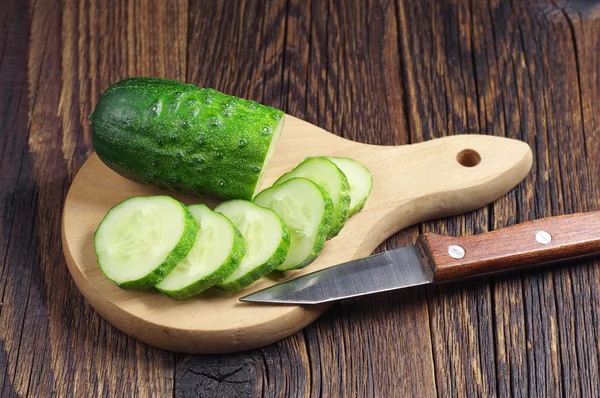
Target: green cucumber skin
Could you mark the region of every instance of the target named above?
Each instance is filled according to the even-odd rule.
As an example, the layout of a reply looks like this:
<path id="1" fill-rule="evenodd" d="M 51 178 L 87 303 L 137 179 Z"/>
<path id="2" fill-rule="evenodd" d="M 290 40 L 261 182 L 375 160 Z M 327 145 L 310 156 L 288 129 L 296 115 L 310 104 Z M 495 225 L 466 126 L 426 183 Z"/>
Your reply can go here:
<path id="1" fill-rule="evenodd" d="M 355 215 L 361 211 L 364 207 L 370 194 L 371 190 L 369 190 L 369 194 L 354 207 L 353 208 L 349 210 L 348 217 L 351 217 Z"/>
<path id="2" fill-rule="evenodd" d="M 114 84 L 103 93 L 90 117 L 92 143 L 100 159 L 113 170 L 130 180 L 178 192 L 225 198 L 239 198 L 251 200 L 265 165 L 265 160 L 277 126 L 283 122 L 284 115 L 282 111 L 247 100 L 227 95 L 212 89 L 165 79 L 141 77 L 123 80 Z"/>
<path id="3" fill-rule="evenodd" d="M 332 162 L 326 156 L 320 156 L 316 157 L 308 157 L 294 168 L 290 173 L 312 159 L 323 159 L 328 161 L 338 169 L 342 182 L 340 198 L 339 215 L 333 215 L 330 225 L 330 230 L 327 236 L 327 240 L 331 239 L 338 235 L 343 228 L 349 216 L 350 196 L 350 187 L 347 179 L 344 173 Z M 282 183 L 282 181 L 287 181 L 285 178 L 288 173 L 287 173 L 279 177 L 273 185 L 277 185 Z M 320 185 L 314 181 L 317 185 Z M 309 179 L 308 177 L 303 177 Z"/>
<path id="4" fill-rule="evenodd" d="M 235 270 L 239 265 L 245 253 L 244 239 L 241 233 L 229 219 L 222 215 L 233 228 L 235 235 L 232 250 L 228 258 L 217 270 L 203 278 L 181 289 L 172 291 L 157 288 L 160 292 L 173 299 L 186 299 L 196 295 L 214 286 L 228 278 Z M 202 204 L 190 206 L 206 206 Z"/>
<path id="5" fill-rule="evenodd" d="M 340 201 L 339 212 L 337 216 L 337 221 L 336 226 L 328 233 L 327 240 L 332 239 L 340 233 L 349 217 L 349 208 L 351 199 L 350 194 L 350 187 L 347 179 L 344 173 L 340 171 L 342 178 L 342 187 Z"/>
<path id="6" fill-rule="evenodd" d="M 110 280 L 114 282 L 121 288 L 127 290 L 143 290 L 152 287 L 162 281 L 169 272 L 183 259 L 187 256 L 195 242 L 196 235 L 198 230 L 198 226 L 194 218 L 185 205 L 177 201 L 183 208 L 185 212 L 185 223 L 181 238 L 176 246 L 169 254 L 163 263 L 161 264 L 150 273 L 139 279 L 122 283 L 119 283 L 111 279 L 102 271 L 102 267 L 100 267 L 103 274 Z M 111 211 L 118 205 L 116 205 L 108 211 L 102 221 L 106 218 Z M 119 204 L 129 200 L 134 199 L 135 197 L 127 199 Z M 169 197 L 171 200 L 176 201 L 174 198 Z M 97 255 L 96 245 L 94 247 Z"/>
<path id="7" fill-rule="evenodd" d="M 215 287 L 222 290 L 230 292 L 236 292 L 245 288 L 269 273 L 275 270 L 278 266 L 284 262 L 288 252 L 290 244 L 290 238 L 289 231 L 285 223 L 273 210 L 260 206 L 264 209 L 272 212 L 280 218 L 283 231 L 282 238 L 277 250 L 273 254 L 264 264 L 255 268 L 251 271 L 243 275 L 238 279 L 225 283 L 218 283 Z M 215 209 L 218 213 L 218 205 Z"/>
<path id="8" fill-rule="evenodd" d="M 306 180 L 313 184 L 320 192 L 323 198 L 325 207 L 323 216 L 319 225 L 317 235 L 312 250 L 302 262 L 296 266 L 284 269 L 277 267 L 276 270 L 281 271 L 285 271 L 304 268 L 315 260 L 324 248 L 331 225 L 334 219 L 334 209 L 333 204 L 327 192 L 320 186 L 307 178 L 299 177 L 295 177 L 278 185 L 275 185 L 260 192 L 253 201 L 254 203 L 260 195 L 269 190 L 277 189 L 285 184 L 289 181 L 292 181 L 298 178 L 301 178 Z"/>

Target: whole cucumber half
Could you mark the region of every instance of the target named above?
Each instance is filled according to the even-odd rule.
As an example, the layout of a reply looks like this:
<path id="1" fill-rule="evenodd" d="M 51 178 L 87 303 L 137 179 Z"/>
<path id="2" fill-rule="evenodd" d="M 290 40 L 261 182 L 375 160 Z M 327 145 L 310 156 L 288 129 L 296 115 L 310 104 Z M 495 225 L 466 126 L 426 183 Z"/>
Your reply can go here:
<path id="1" fill-rule="evenodd" d="M 284 123 L 284 115 L 282 111 L 247 100 L 227 95 L 212 89 L 159 78 L 140 77 L 123 80 L 114 84 L 103 93 L 90 117 L 93 146 L 101 160 L 112 169 L 130 180 L 174 191 L 225 198 L 252 199 L 273 153 Z"/>

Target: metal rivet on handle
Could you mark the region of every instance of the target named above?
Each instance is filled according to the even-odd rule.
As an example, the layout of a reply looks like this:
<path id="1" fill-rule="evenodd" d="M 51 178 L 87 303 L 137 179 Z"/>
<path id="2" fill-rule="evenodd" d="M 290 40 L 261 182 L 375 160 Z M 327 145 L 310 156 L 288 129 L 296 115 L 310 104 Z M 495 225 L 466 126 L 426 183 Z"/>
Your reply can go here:
<path id="1" fill-rule="evenodd" d="M 456 245 L 450 245 L 448 249 L 448 254 L 453 258 L 458 259 L 462 259 L 465 255 L 465 251 L 463 247 Z"/>
<path id="2" fill-rule="evenodd" d="M 552 241 L 552 237 L 551 236 L 548 232 L 544 231 L 539 231 L 535 233 L 535 238 L 537 242 L 544 245 L 548 244 Z"/>

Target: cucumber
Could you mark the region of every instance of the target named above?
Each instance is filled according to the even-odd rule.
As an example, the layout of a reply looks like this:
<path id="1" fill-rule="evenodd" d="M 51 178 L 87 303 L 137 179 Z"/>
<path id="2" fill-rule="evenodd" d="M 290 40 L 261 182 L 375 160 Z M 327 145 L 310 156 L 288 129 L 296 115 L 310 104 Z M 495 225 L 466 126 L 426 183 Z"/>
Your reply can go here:
<path id="1" fill-rule="evenodd" d="M 364 208 L 371 191 L 373 182 L 371 173 L 365 166 L 353 159 L 342 157 L 328 157 L 329 160 L 336 164 L 340 170 L 344 173 L 347 178 L 350 188 L 350 206 L 348 215 L 350 216 L 354 215 Z"/>
<path id="2" fill-rule="evenodd" d="M 255 102 L 230 96 L 209 88 L 203 88 L 170 80 L 144 77 L 123 80 L 114 84 L 103 93 L 90 117 L 92 143 L 99 158 L 114 171 L 131 180 L 174 191 L 225 198 L 237 198 L 251 200 L 256 192 L 273 153 L 284 123 L 284 113 L 277 109 L 261 105 Z"/>
<path id="3" fill-rule="evenodd" d="M 145 289 L 158 283 L 186 256 L 193 246 L 197 232 L 197 224 L 189 210 L 181 203 L 168 196 L 131 197 L 109 210 L 96 230 L 94 237 L 94 246 L 100 268 L 104 275 L 124 289 Z"/>
<path id="4" fill-rule="evenodd" d="M 332 200 L 334 208 L 334 215 L 327 238 L 330 239 L 336 236 L 342 229 L 348 217 L 348 212 L 350 204 L 350 189 L 348 181 L 345 175 L 335 164 L 325 157 L 309 157 L 291 171 L 281 176 L 275 183 L 275 185 L 280 184 L 294 177 L 302 177 L 307 178 L 316 183 L 324 189 Z"/>
<path id="5" fill-rule="evenodd" d="M 326 191 L 309 179 L 296 177 L 261 191 L 253 200 L 255 204 L 272 209 L 283 219 L 287 226 L 290 234 L 290 245 L 286 259 L 277 269 L 283 271 L 298 268 L 302 268 L 314 261 L 323 248 L 334 216 L 334 209 L 332 201 Z"/>
<path id="6" fill-rule="evenodd" d="M 236 270 L 245 253 L 243 237 L 227 217 L 212 211 L 205 204 L 187 206 L 199 226 L 198 232 L 193 247 L 187 256 L 159 283 L 155 287 L 164 294 L 174 299 L 184 299 L 195 295 L 224 280 Z"/>
<path id="7" fill-rule="evenodd" d="M 244 237 L 246 252 L 239 267 L 225 280 L 216 287 L 228 291 L 237 291 L 251 284 L 263 276 L 272 271 L 285 260 L 290 244 L 290 237 L 286 225 L 273 210 L 261 207 L 248 201 L 240 200 L 233 200 L 219 204 L 214 210 L 228 217 L 239 230 Z"/>

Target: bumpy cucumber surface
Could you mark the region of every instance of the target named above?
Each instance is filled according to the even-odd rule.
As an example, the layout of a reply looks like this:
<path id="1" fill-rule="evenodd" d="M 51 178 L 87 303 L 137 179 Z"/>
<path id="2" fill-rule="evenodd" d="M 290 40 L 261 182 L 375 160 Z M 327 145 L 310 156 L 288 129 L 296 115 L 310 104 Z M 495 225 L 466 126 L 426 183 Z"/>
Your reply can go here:
<path id="1" fill-rule="evenodd" d="M 350 204 L 350 189 L 347 178 L 341 170 L 331 161 L 325 157 L 309 157 L 291 171 L 281 176 L 275 183 L 275 185 L 280 184 L 294 177 L 303 177 L 311 180 L 316 183 L 325 190 L 333 202 L 334 210 L 334 216 L 328 234 L 328 239 L 335 237 L 342 229 L 348 217 L 348 212 Z"/>
<path id="2" fill-rule="evenodd" d="M 290 234 L 290 246 L 285 261 L 277 269 L 281 271 L 304 267 L 314 261 L 323 248 L 334 216 L 333 203 L 325 190 L 311 180 L 304 178 L 295 177 L 287 181 L 269 188 L 261 192 L 252 201 L 260 206 L 272 209 L 283 219 L 287 226 Z"/>
<path id="3" fill-rule="evenodd" d="M 290 238 L 287 227 L 280 217 L 272 210 L 257 205 L 251 202 L 243 200 L 234 200 L 222 203 L 215 208 L 215 212 L 219 212 L 229 218 L 242 234 L 244 238 L 246 253 L 237 269 L 226 279 L 216 287 L 229 291 L 237 291 L 248 286 L 263 276 L 272 271 L 285 260 L 290 244 Z"/>
<path id="4" fill-rule="evenodd" d="M 194 245 L 186 257 L 176 265 L 174 269 L 159 283 L 155 287 L 170 298 L 183 299 L 193 296 L 223 281 L 236 270 L 245 253 L 243 237 L 228 218 L 209 209 L 205 204 L 187 206 L 198 224 L 198 231 Z"/>
<path id="5" fill-rule="evenodd" d="M 226 198 L 252 199 L 273 153 L 283 126 L 284 115 L 282 111 L 247 100 L 227 95 L 215 90 L 158 78 L 140 77 L 123 80 L 111 86 L 103 93 L 90 117 L 93 146 L 102 161 L 118 173 L 131 180 L 175 191 Z"/>
<path id="6" fill-rule="evenodd" d="M 151 196 L 147 197 L 133 197 L 122 202 L 111 209 L 102 220 L 95 233 L 94 240 L 95 248 L 100 268 L 106 277 L 125 289 L 144 289 L 159 283 L 188 253 L 194 244 L 197 232 L 197 224 L 190 212 L 183 204 L 168 196 Z"/>
<path id="7" fill-rule="evenodd" d="M 342 157 L 329 157 L 328 159 L 335 163 L 345 175 L 348 181 L 350 189 L 350 201 L 349 216 L 351 216 L 363 209 L 370 194 L 373 182 L 371 174 L 367 167 L 366 167 L 354 159 Z"/>

